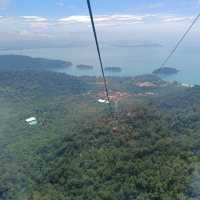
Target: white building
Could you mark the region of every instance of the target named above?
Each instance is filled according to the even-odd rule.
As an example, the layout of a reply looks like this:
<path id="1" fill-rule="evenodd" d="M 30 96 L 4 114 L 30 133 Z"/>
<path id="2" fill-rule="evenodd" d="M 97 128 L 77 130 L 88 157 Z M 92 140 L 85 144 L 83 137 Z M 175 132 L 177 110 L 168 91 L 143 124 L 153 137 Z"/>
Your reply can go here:
<path id="1" fill-rule="evenodd" d="M 102 99 L 98 99 L 99 104 L 100 103 L 104 103 L 109 104 L 109 101 L 107 100 Z"/>
<path id="2" fill-rule="evenodd" d="M 195 86 L 191 84 L 182 83 L 181 85 L 184 87 L 193 88 Z"/>
<path id="3" fill-rule="evenodd" d="M 35 117 L 31 117 L 25 120 L 29 125 L 36 125 L 38 123 L 36 118 Z"/>

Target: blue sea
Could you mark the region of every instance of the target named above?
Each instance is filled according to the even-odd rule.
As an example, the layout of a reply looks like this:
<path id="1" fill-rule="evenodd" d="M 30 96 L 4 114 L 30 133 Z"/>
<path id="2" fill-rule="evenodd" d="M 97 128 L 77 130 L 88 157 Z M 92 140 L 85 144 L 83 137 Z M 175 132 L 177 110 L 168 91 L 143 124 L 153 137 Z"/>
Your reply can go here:
<path id="1" fill-rule="evenodd" d="M 115 66 L 123 68 L 121 73 L 115 73 L 113 72 L 106 75 L 113 76 L 134 76 L 138 75 L 151 73 L 155 69 L 159 68 L 163 60 L 169 53 L 172 47 L 147 46 L 149 47 L 116 47 L 107 45 L 103 45 L 101 49 L 104 66 Z M 84 46 L 79 46 L 64 48 L 47 48 L 35 49 L 13 50 L 1 50 L 0 54 L 9 54 L 26 55 L 34 57 L 40 57 L 54 59 L 59 59 L 73 62 L 73 66 L 59 71 L 65 73 L 77 76 L 87 75 L 92 76 L 94 75 L 97 76 L 101 75 L 95 45 L 86 45 Z M 176 75 L 168 77 L 168 80 L 176 80 L 183 83 L 196 84 L 200 84 L 200 66 L 199 53 L 200 47 L 196 46 L 184 46 L 178 50 L 167 65 L 169 67 L 177 68 L 181 72 Z M 93 70 L 80 70 L 75 67 L 78 64 L 86 64 L 95 66 Z"/>

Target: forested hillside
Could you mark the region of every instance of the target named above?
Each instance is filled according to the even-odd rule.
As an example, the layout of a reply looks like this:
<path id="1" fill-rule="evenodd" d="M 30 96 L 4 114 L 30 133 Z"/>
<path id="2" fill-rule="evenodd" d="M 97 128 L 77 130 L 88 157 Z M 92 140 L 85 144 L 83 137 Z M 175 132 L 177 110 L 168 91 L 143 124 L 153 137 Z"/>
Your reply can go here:
<path id="1" fill-rule="evenodd" d="M 11 199 L 20 200 L 95 200 L 133 200 L 198 200 L 200 196 L 199 166 L 200 152 L 200 103 L 199 98 L 200 90 L 198 86 L 193 88 L 184 88 L 177 84 L 169 84 L 153 76 L 145 76 L 133 78 L 110 78 L 109 83 L 113 90 L 126 91 L 126 99 L 121 99 L 118 105 L 111 103 L 112 113 L 106 105 L 97 103 L 98 94 L 103 90 L 102 80 L 94 77 L 83 77 L 77 78 L 72 76 L 52 72 L 24 71 L 7 71 L 0 74 L 0 194 L 0 199 L 5 200 Z M 34 116 L 38 121 L 37 125 L 31 126 L 26 123 L 25 119 Z M 140 87 L 143 83 L 150 84 L 157 87 Z M 156 95 L 145 96 L 148 92 Z"/>
<path id="2" fill-rule="evenodd" d="M 193 145 L 188 145 L 187 142 L 194 142 L 191 133 L 187 130 L 177 137 L 178 132 L 173 127 L 169 129 L 169 125 L 160 114 L 156 110 L 140 108 L 134 109 L 128 108 L 129 112 L 124 111 L 119 117 L 117 121 L 111 117 L 104 117 L 94 122 L 87 123 L 82 127 L 80 132 L 72 136 L 68 136 L 62 141 L 60 141 L 41 150 L 41 152 L 45 152 L 49 151 L 48 155 L 43 157 L 49 164 L 49 169 L 44 179 L 37 180 L 38 185 L 33 189 L 29 198 L 34 200 L 41 199 L 111 199 L 115 200 L 120 199 L 138 199 L 136 200 L 147 199 L 151 200 L 158 199 L 168 200 L 175 199 L 187 199 L 194 194 L 192 186 L 192 176 L 195 170 L 195 163 L 198 158 L 199 150 L 193 151 Z M 197 131 L 194 131 L 193 135 L 197 135 Z M 200 141 L 198 137 L 196 143 Z"/>
<path id="3" fill-rule="evenodd" d="M 56 60 L 41 58 L 33 58 L 28 56 L 16 55 L 0 55 L 0 71 L 15 70 L 40 70 L 38 71 L 45 70 L 51 70 L 60 69 L 66 68 L 72 65 L 72 64 L 73 63 L 64 61 Z"/>
<path id="4" fill-rule="evenodd" d="M 41 72 L 28 70 L 24 71 L 17 71 L 13 70 L 15 71 L 5 71 L 0 73 L 0 90 L 1 92 L 0 96 L 6 95 L 7 94 L 11 95 L 12 93 L 14 98 L 18 95 L 23 99 L 32 97 L 33 96 L 37 97 L 38 95 L 46 97 L 50 95 L 50 96 L 65 95 L 69 94 L 71 95 L 76 94 L 80 94 L 87 91 L 88 89 L 88 84 L 85 82 L 73 76 L 68 75 L 64 74 L 47 71 L 39 71 Z"/>

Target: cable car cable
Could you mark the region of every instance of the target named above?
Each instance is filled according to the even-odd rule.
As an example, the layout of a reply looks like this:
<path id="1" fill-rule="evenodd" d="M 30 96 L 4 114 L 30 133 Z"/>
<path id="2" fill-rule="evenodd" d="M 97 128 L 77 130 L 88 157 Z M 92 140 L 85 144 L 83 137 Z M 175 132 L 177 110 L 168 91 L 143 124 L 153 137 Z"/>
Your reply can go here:
<path id="1" fill-rule="evenodd" d="M 168 62 L 174 54 L 183 41 L 191 30 L 200 17 L 200 12 L 194 19 L 192 22 L 192 23 L 184 33 L 183 35 L 177 43 L 170 53 L 161 65 L 160 69 L 161 68 L 165 67 Z"/>
<path id="2" fill-rule="evenodd" d="M 106 79 L 103 65 L 102 58 L 99 45 L 97 34 L 95 25 L 94 20 L 93 14 L 90 2 L 90 0 L 87 0 L 87 3 L 90 17 L 92 26 L 92 28 L 95 40 L 97 51 L 100 64 L 102 74 L 104 83 L 105 90 L 106 94 L 107 100 L 109 103 L 110 104 L 109 92 L 108 91 L 107 81 Z"/>

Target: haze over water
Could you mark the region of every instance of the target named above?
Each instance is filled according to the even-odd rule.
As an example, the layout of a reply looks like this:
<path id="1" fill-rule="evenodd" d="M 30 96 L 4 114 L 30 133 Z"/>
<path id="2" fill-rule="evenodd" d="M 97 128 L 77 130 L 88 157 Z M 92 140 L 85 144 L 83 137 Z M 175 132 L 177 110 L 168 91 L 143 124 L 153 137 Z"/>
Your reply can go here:
<path id="1" fill-rule="evenodd" d="M 159 68 L 161 63 L 171 49 L 170 47 L 155 46 L 149 47 L 129 47 L 125 46 L 121 47 L 117 47 L 109 45 L 103 45 L 101 49 L 102 49 L 102 55 L 104 63 L 104 66 L 117 66 L 122 68 L 122 73 L 107 73 L 107 75 L 120 76 L 134 76 L 138 75 L 151 73 L 154 69 Z M 65 70 L 59 71 L 73 75 L 80 76 L 84 75 L 95 76 L 101 75 L 96 51 L 95 46 L 91 45 L 86 45 L 84 46 L 80 46 L 64 48 L 46 48 L 36 49 L 14 50 L 1 50 L 0 54 L 9 54 L 26 55 L 34 57 L 40 57 L 54 59 L 58 59 L 73 62 L 73 66 Z M 177 51 L 175 56 L 171 59 L 167 66 L 167 67 L 171 67 L 176 68 L 181 72 L 174 76 L 169 77 L 169 80 L 176 80 L 180 82 L 194 84 L 200 84 L 200 78 L 199 76 L 200 72 L 199 59 L 198 54 L 200 47 L 194 46 L 185 46 Z M 93 70 L 80 70 L 75 67 L 78 64 L 86 64 L 95 66 Z"/>

